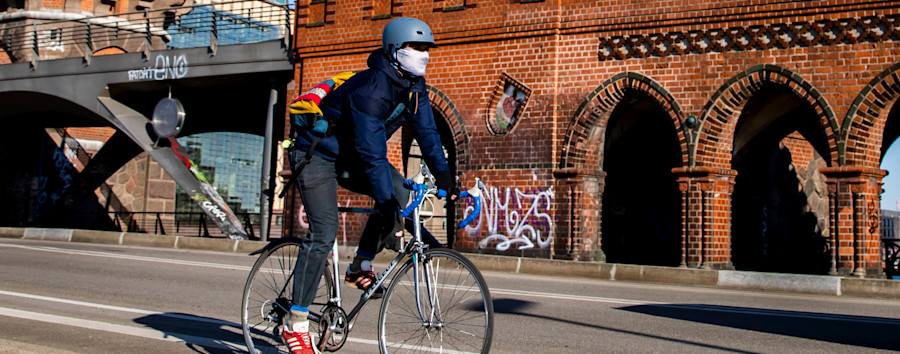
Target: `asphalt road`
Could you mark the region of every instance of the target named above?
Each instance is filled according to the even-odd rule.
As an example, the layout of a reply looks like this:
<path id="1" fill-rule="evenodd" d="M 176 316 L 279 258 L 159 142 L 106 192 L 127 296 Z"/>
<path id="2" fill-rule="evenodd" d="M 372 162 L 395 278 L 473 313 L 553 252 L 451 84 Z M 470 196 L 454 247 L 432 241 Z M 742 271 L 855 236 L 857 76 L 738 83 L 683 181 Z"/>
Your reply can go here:
<path id="1" fill-rule="evenodd" d="M 656 285 L 557 277 L 545 277 L 486 272 L 485 276 L 492 290 L 496 310 L 493 353 L 549 353 L 744 352 L 778 353 L 791 352 L 844 353 L 900 351 L 900 301 Z M 243 351 L 239 313 L 241 292 L 254 257 L 233 254 L 56 242 L 0 239 L 0 353 L 226 353 Z M 342 353 L 377 353 L 375 327 L 378 305 L 365 307 Z M 345 297 L 355 298 L 358 290 L 344 289 Z M 352 306 L 356 300 L 347 298 L 345 305 Z"/>

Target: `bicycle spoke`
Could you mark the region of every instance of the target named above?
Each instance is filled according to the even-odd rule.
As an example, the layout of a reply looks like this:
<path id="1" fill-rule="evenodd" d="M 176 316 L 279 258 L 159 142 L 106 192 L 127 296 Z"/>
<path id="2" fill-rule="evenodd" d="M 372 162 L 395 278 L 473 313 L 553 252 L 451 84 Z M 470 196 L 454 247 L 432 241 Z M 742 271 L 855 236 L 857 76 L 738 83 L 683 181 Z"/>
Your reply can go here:
<path id="1" fill-rule="evenodd" d="M 296 257 L 299 253 L 301 248 L 299 241 L 288 241 L 280 244 L 262 253 L 252 269 L 245 285 L 242 303 L 242 327 L 248 350 L 252 352 L 267 353 L 277 353 L 287 351 L 281 341 L 279 327 L 283 318 L 289 311 L 293 289 L 293 270 L 296 263 Z M 311 309 L 315 313 L 320 315 L 330 297 L 331 276 L 323 274 L 323 278 L 317 291 L 315 300 Z M 317 333 L 318 322 L 311 322 L 311 332 Z"/>
<path id="2" fill-rule="evenodd" d="M 427 250 L 422 274 L 417 285 L 413 276 L 415 269 L 411 263 L 405 264 L 394 277 L 382 303 L 382 310 L 379 317 L 379 336 L 383 352 L 446 352 L 450 351 L 469 352 L 485 352 L 489 350 L 493 323 L 493 312 L 487 287 L 474 265 L 457 252 L 445 249 Z"/>

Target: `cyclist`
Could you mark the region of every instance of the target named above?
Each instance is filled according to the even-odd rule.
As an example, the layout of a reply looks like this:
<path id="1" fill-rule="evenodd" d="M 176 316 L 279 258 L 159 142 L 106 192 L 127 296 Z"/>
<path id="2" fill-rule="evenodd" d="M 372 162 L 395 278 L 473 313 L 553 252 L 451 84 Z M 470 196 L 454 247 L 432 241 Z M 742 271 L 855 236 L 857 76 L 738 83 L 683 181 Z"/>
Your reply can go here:
<path id="1" fill-rule="evenodd" d="M 356 255 L 346 271 L 345 282 L 364 291 L 377 280 L 370 261 L 385 247 L 397 250 L 403 226 L 399 210 L 408 203 L 409 193 L 403 186 L 404 177 L 389 161 L 387 155 L 387 139 L 408 120 L 424 155 L 424 159 L 435 177 L 436 187 L 448 191 L 453 200 L 458 194 L 443 152 L 426 89 L 425 75 L 429 50 L 434 44 L 433 33 L 425 22 L 412 18 L 398 18 L 388 23 L 383 30 L 381 48 L 372 52 L 367 59 L 368 69 L 354 75 L 324 98 L 319 105 L 326 120 L 333 123 L 332 135 L 319 137 L 313 157 L 296 177 L 310 226 L 294 269 L 293 304 L 281 335 L 293 353 L 312 353 L 308 329 L 308 308 L 314 297 L 338 228 L 337 189 L 339 185 L 351 191 L 371 196 L 375 202 L 376 213 L 370 215 L 362 234 Z M 292 168 L 299 166 L 316 137 L 311 130 L 299 130 L 294 138 L 296 148 L 289 151 Z"/>

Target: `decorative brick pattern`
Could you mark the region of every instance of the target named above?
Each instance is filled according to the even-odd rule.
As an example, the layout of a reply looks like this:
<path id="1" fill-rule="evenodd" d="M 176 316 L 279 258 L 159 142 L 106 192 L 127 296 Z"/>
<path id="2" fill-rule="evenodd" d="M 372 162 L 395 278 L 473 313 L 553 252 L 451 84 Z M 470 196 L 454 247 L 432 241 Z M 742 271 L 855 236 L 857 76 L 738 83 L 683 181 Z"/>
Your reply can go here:
<path id="1" fill-rule="evenodd" d="M 661 57 L 680 55 L 732 52 L 754 50 L 785 49 L 900 40 L 900 16 L 873 16 L 864 18 L 830 19 L 819 19 L 815 21 L 774 24 L 759 24 L 721 29 L 703 29 L 662 33 L 627 35 L 600 38 L 599 51 L 599 60 L 621 60 L 634 58 Z"/>
<path id="2" fill-rule="evenodd" d="M 393 0 L 372 0 L 371 5 L 363 6 L 363 11 L 369 13 L 368 16 L 364 16 L 362 20 L 375 20 L 391 18 L 395 16 L 400 16 L 400 13 L 394 14 L 394 8 L 395 4 Z M 401 6 L 402 4 L 396 4 Z"/>
<path id="3" fill-rule="evenodd" d="M 440 5 L 439 7 L 435 7 L 433 11 L 436 12 L 449 12 L 460 11 L 464 10 L 468 8 L 475 8 L 476 6 L 473 0 L 434 0 L 435 4 Z"/>

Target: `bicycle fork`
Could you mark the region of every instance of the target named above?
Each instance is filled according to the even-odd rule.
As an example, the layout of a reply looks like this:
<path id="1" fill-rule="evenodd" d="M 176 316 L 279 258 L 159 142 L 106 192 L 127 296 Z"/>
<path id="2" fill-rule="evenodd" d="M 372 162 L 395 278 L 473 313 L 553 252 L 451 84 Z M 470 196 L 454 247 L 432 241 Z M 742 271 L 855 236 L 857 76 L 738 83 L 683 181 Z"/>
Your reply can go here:
<path id="1" fill-rule="evenodd" d="M 443 325 L 435 305 L 437 302 L 435 298 L 437 291 L 433 291 L 432 274 L 436 274 L 436 270 L 430 266 L 430 262 L 426 262 L 424 252 L 412 252 L 413 267 L 414 273 L 414 291 L 416 299 L 417 310 L 422 321 L 423 327 L 427 329 L 436 328 L 441 329 Z M 421 230 L 419 208 L 415 208 L 413 211 L 414 229 L 415 233 L 415 240 L 421 240 Z M 426 316 L 422 300 L 423 296 L 420 290 L 421 278 L 424 278 L 424 288 L 431 313 Z M 419 256 L 423 257 L 422 261 L 424 266 L 420 267 Z"/>

